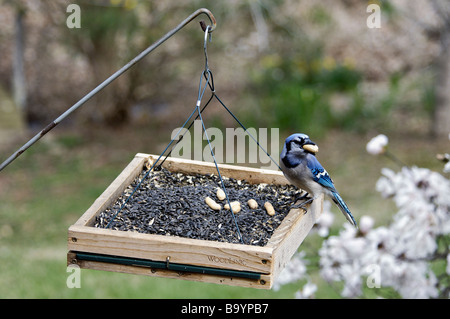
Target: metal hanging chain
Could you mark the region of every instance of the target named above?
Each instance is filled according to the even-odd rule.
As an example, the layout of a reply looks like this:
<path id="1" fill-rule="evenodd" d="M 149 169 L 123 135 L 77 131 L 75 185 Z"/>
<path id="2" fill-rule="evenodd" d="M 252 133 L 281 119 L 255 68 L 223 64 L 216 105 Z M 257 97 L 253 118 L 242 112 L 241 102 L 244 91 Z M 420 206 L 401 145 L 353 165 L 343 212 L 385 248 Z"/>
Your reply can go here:
<path id="1" fill-rule="evenodd" d="M 30 147 L 66 118 L 68 116 L 84 104 L 94 96 L 138 62 L 150 53 L 198 16 L 202 14 L 206 14 L 211 22 L 211 25 L 207 27 L 208 33 L 210 33 L 214 31 L 216 27 L 216 19 L 208 9 L 202 8 L 196 11 L 189 16 L 177 26 L 147 48 L 124 66 L 87 94 L 61 115 L 49 124 L 14 153 L 0 165 L 0 171 L 1 171 Z M 202 20 L 201 25 L 204 32 L 205 29 L 205 24 Z"/>
<path id="2" fill-rule="evenodd" d="M 203 74 L 206 80 L 207 76 L 208 76 L 207 82 L 209 86 L 212 93 L 210 98 L 194 120 L 189 126 L 186 131 L 172 148 L 161 164 L 157 167 L 161 167 L 164 162 L 171 154 L 173 150 L 176 146 L 184 137 L 187 131 L 191 128 L 193 124 L 201 115 L 201 114 L 211 101 L 214 96 L 217 100 L 244 130 L 255 142 L 259 148 L 263 151 L 276 166 L 281 170 L 281 168 L 279 165 L 271 156 L 259 143 L 256 138 L 252 135 L 242 123 L 222 101 L 217 95 L 215 90 L 213 74 L 209 68 L 208 62 L 207 47 L 207 41 L 211 42 L 211 34 L 208 26 L 206 27 L 201 22 L 202 28 L 205 32 L 204 43 L 205 67 Z"/>
<path id="3" fill-rule="evenodd" d="M 214 96 L 219 102 L 252 139 L 254 140 L 260 149 L 264 151 L 269 158 L 273 162 L 281 169 L 279 165 L 259 143 L 256 138 L 252 135 L 242 123 L 222 101 L 217 95 L 215 89 L 213 75 L 208 64 L 207 46 L 208 36 L 211 42 L 211 34 L 208 32 L 209 26 L 204 29 L 205 33 L 204 42 L 205 68 L 200 78 L 198 97 L 196 105 L 196 109 L 198 113 L 196 118 L 192 121 L 187 129 L 171 149 L 158 166 L 160 168 L 169 155 L 170 156 L 173 150 L 176 146 L 183 138 L 186 133 L 197 119 L 200 119 L 204 133 L 208 143 L 210 150 L 221 184 L 221 186 L 225 194 L 227 202 L 229 206 L 233 221 L 235 225 L 240 242 L 244 244 L 243 238 L 235 215 L 222 177 L 215 156 L 203 119 L 201 114 L 210 103 Z M 211 96 L 201 110 L 200 109 L 201 101 L 205 93 L 205 91 L 208 85 L 211 91 Z M 202 81 L 204 77 L 206 81 L 205 86 L 202 86 Z M 167 149 L 167 148 L 158 159 L 157 163 Z M 179 132 L 178 132 L 172 141 L 178 136 Z"/>
<path id="4" fill-rule="evenodd" d="M 197 108 L 199 117 L 202 124 L 203 130 L 207 140 L 210 150 L 211 154 L 213 158 L 217 173 L 221 183 L 222 188 L 225 194 L 227 202 L 230 208 L 230 210 L 238 235 L 240 241 L 243 245 L 244 243 L 237 221 L 237 220 L 232 207 L 225 185 L 218 166 L 212 146 L 208 135 L 206 129 L 203 119 L 201 115 L 200 108 L 201 99 L 207 86 L 206 84 L 201 95 L 199 90 L 199 97 L 197 101 Z M 211 71 L 206 68 L 204 72 L 211 74 Z M 200 80 L 200 88 L 202 82 L 203 74 Z M 211 75 L 207 79 L 207 85 L 211 76 Z"/>

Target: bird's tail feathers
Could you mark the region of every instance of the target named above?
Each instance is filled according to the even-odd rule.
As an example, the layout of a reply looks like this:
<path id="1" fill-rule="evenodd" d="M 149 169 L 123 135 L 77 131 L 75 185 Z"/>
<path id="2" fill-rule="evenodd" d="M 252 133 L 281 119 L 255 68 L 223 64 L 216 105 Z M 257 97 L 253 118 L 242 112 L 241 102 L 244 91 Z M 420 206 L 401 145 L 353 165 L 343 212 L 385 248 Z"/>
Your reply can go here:
<path id="1" fill-rule="evenodd" d="M 355 228 L 358 228 L 357 224 L 348 207 L 340 195 L 336 192 L 332 192 L 332 200 L 335 202 L 346 218 Z"/>

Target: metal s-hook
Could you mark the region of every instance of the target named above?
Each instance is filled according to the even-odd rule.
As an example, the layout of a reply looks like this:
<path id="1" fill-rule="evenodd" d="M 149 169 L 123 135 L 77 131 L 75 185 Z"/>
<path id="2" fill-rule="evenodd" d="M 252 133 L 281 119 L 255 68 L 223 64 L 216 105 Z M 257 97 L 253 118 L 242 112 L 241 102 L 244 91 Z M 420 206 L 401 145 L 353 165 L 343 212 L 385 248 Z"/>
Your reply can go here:
<path id="1" fill-rule="evenodd" d="M 214 82 L 212 74 L 209 68 L 208 60 L 207 47 L 207 41 L 211 42 L 211 33 L 212 27 L 210 26 L 206 26 L 205 22 L 204 21 L 200 21 L 201 29 L 205 32 L 204 37 L 204 48 L 205 64 L 205 68 L 203 74 L 203 75 L 207 81 L 210 88 L 213 94 L 215 93 Z"/>
<path id="2" fill-rule="evenodd" d="M 208 37 L 209 35 L 209 42 L 211 42 L 211 39 L 210 26 L 207 26 L 205 30 L 204 41 L 204 46 L 205 64 L 205 68 L 204 72 L 207 73 L 208 73 L 209 69 L 208 62 L 207 47 Z"/>

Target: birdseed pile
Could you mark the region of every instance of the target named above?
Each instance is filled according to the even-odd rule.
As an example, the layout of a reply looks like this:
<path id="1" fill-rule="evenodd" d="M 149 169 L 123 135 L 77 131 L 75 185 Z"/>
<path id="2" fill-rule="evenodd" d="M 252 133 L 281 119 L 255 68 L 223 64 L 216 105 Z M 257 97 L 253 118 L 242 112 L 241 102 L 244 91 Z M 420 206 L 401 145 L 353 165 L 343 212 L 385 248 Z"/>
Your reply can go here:
<path id="1" fill-rule="evenodd" d="M 218 199 L 216 193 L 221 184 L 218 175 L 208 175 L 173 173 L 163 168 L 149 174 L 136 191 L 122 210 L 116 217 L 110 228 L 116 230 L 162 235 L 174 236 L 233 243 L 239 243 L 239 237 L 230 211 L 223 208 L 227 201 Z M 301 191 L 290 185 L 251 184 L 243 180 L 223 177 L 224 182 L 230 201 L 239 201 L 241 205 L 241 210 L 235 214 L 244 243 L 251 245 L 265 246 L 273 233 L 288 213 L 296 198 L 300 196 Z M 113 205 L 100 213 L 96 219 L 95 227 L 105 228 L 138 184 L 145 174 L 145 169 L 126 189 Z M 218 211 L 212 209 L 205 202 L 205 197 L 209 197 L 221 205 L 222 209 Z M 275 214 L 271 217 L 264 207 L 265 202 L 270 202 L 275 210 Z M 251 209 L 246 202 L 253 198 L 258 204 L 257 209 Z"/>

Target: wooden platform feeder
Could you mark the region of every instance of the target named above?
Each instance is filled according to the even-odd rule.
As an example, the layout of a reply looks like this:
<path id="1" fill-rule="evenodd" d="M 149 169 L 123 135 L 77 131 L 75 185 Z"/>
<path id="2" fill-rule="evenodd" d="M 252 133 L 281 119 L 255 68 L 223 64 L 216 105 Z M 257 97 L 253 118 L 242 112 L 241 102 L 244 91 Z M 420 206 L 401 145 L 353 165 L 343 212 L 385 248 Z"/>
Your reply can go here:
<path id="1" fill-rule="evenodd" d="M 267 244 L 263 247 L 250 245 L 228 243 L 205 240 L 106 229 L 94 227 L 96 216 L 116 201 L 125 189 L 142 172 L 144 165 L 157 160 L 157 156 L 138 153 L 132 161 L 93 204 L 68 231 L 68 265 L 75 264 L 82 268 L 179 279 L 265 289 L 270 289 L 275 279 L 287 264 L 322 212 L 323 198 L 314 201 L 307 207 L 307 213 L 302 209 L 292 209 L 274 232 Z M 281 172 L 221 164 L 219 168 L 222 176 L 238 179 L 244 179 L 251 183 L 289 184 Z M 216 169 L 213 163 L 180 159 L 168 157 L 162 166 L 170 171 L 191 174 L 217 174 Z"/>

